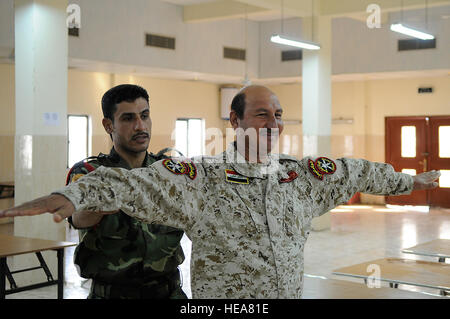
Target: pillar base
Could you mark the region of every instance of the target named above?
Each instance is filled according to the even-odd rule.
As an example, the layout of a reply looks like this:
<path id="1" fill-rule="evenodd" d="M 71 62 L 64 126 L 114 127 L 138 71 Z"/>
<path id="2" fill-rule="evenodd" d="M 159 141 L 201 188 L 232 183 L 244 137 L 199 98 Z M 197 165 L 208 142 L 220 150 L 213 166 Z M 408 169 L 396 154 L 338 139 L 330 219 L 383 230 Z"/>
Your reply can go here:
<path id="1" fill-rule="evenodd" d="M 323 215 L 312 219 L 311 226 L 313 231 L 321 231 L 326 230 L 331 228 L 331 214 L 332 213 L 328 212 Z"/>

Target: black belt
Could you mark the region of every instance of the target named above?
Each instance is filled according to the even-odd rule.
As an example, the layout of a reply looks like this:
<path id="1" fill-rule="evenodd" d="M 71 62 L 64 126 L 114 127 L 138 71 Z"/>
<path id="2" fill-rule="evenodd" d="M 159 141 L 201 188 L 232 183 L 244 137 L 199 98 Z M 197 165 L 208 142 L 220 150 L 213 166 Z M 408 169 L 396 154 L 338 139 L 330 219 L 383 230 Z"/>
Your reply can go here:
<path id="1" fill-rule="evenodd" d="M 112 284 L 99 281 L 94 279 L 92 283 L 90 294 L 88 298 L 93 299 L 169 299 L 174 293 L 182 298 L 185 296 L 179 284 L 179 273 L 177 272 L 156 278 L 155 278 L 143 285 L 132 285 Z"/>

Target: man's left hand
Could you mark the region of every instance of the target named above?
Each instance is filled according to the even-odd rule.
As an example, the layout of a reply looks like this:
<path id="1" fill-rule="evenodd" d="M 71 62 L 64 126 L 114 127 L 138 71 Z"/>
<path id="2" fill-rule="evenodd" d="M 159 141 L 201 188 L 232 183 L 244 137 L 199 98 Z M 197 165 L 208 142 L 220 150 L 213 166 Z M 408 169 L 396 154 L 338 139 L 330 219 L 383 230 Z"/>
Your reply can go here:
<path id="1" fill-rule="evenodd" d="M 413 190 L 423 190 L 436 188 L 439 184 L 435 181 L 440 177 L 441 174 L 440 171 L 436 171 L 434 170 L 432 171 L 426 172 L 413 176 L 414 184 Z"/>

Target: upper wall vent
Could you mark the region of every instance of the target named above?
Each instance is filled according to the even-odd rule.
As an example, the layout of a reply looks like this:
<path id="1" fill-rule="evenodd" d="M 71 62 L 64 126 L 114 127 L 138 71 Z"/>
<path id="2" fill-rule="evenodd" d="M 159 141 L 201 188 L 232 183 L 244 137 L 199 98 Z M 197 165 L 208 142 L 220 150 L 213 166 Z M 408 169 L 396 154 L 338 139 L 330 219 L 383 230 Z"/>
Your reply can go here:
<path id="1" fill-rule="evenodd" d="M 75 37 L 79 37 L 79 31 L 80 29 L 76 27 L 69 27 L 68 30 L 68 35 L 71 36 Z"/>
<path id="2" fill-rule="evenodd" d="M 302 52 L 304 52 L 300 49 L 301 50 L 294 50 L 282 51 L 281 54 L 281 58 L 282 62 L 288 61 L 301 60 L 302 60 Z"/>
<path id="3" fill-rule="evenodd" d="M 246 59 L 246 50 L 242 49 L 226 47 L 224 47 L 223 53 L 223 57 L 225 58 L 239 60 L 245 61 Z"/>
<path id="4" fill-rule="evenodd" d="M 414 50 L 427 49 L 436 48 L 436 39 L 429 40 L 411 39 L 400 39 L 402 40 L 398 40 L 398 51 L 405 51 Z"/>
<path id="5" fill-rule="evenodd" d="M 152 34 L 146 34 L 146 46 L 149 46 L 162 48 L 175 50 L 175 38 L 158 35 Z"/>

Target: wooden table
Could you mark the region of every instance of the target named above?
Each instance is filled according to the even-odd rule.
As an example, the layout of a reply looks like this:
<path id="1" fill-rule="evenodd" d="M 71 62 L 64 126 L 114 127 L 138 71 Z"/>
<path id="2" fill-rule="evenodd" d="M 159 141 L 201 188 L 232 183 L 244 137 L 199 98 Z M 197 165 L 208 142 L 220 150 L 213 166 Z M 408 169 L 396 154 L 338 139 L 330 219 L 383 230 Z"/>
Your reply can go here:
<path id="1" fill-rule="evenodd" d="M 63 299 L 64 269 L 64 247 L 76 246 L 76 243 L 66 242 L 62 242 L 13 236 L 0 234 L 0 299 L 5 299 L 6 295 L 43 287 L 53 285 L 58 285 L 57 292 L 58 299 Z M 17 287 L 12 274 L 38 269 L 42 268 L 47 276 L 47 281 L 40 283 L 21 287 Z M 30 253 L 35 253 L 41 266 L 13 271 L 11 272 L 7 264 L 7 257 L 10 257 Z M 58 268 L 58 276 L 55 281 L 41 253 L 43 251 L 47 251 L 48 250 L 54 250 L 57 252 Z M 8 279 L 11 289 L 6 290 L 6 278 Z"/>
<path id="2" fill-rule="evenodd" d="M 446 298 L 436 295 L 434 296 L 418 292 L 412 292 L 399 289 L 393 289 L 385 287 L 375 288 L 370 288 L 366 285 L 349 281 L 312 277 L 306 274 L 305 273 L 304 281 L 303 299 L 437 299 Z"/>
<path id="3" fill-rule="evenodd" d="M 438 239 L 432 241 L 421 244 L 402 250 L 403 253 L 406 253 L 426 256 L 437 257 L 440 262 L 445 263 L 445 258 L 450 258 L 450 239 Z"/>
<path id="4" fill-rule="evenodd" d="M 399 284 L 411 285 L 421 287 L 438 289 L 442 295 L 447 295 L 450 290 L 450 264 L 424 261 L 393 258 L 384 258 L 346 267 L 341 268 L 333 271 L 333 274 L 358 278 L 363 278 L 366 283 L 369 277 L 372 279 L 375 275 L 374 268 L 368 266 L 379 266 L 379 281 L 389 282 L 391 287 L 397 288 Z"/>

